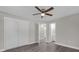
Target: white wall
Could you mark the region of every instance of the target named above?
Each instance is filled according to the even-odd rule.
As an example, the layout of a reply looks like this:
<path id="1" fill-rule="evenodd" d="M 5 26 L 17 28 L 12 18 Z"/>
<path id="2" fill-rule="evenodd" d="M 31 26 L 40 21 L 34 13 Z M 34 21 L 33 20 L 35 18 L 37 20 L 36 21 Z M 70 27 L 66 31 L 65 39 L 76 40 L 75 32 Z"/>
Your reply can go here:
<path id="1" fill-rule="evenodd" d="M 73 15 L 59 19 L 56 23 L 56 43 L 62 45 L 70 47 L 77 49 L 79 49 L 79 14 L 74 14 L 76 15 Z"/>
<path id="2" fill-rule="evenodd" d="M 8 17 L 4 17 L 4 47 L 5 49 L 9 49 L 21 46 L 30 44 L 35 43 L 36 43 L 35 34 L 35 23 L 27 21 L 21 20 L 14 18 Z"/>

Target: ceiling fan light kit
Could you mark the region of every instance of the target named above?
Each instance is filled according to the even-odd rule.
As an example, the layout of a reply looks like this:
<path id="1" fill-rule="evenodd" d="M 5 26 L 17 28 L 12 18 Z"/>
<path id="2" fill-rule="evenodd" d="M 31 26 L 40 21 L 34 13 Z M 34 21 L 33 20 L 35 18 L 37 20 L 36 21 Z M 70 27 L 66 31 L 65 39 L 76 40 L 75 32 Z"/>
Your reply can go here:
<path id="1" fill-rule="evenodd" d="M 35 16 L 36 15 L 41 15 L 41 17 L 42 19 L 45 15 L 50 16 L 54 16 L 52 14 L 48 13 L 50 11 L 54 9 L 54 7 L 50 7 L 50 8 L 46 10 L 44 9 L 40 9 L 39 7 L 35 6 L 35 8 L 39 11 L 41 12 L 39 13 L 31 14 Z"/>
<path id="2" fill-rule="evenodd" d="M 43 13 L 41 13 L 41 16 L 45 16 L 45 14 Z"/>

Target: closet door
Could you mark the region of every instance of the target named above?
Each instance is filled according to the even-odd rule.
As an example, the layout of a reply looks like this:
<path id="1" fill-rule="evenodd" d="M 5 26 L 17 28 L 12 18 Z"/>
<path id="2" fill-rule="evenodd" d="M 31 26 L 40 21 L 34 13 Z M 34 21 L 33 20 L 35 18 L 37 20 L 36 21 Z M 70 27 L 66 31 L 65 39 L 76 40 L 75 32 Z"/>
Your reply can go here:
<path id="1" fill-rule="evenodd" d="M 18 46 L 18 42 L 17 33 L 18 29 L 17 31 L 17 23 L 15 19 L 6 17 L 4 19 L 4 47 L 5 49 L 9 49 L 14 48 Z"/>
<path id="2" fill-rule="evenodd" d="M 29 22 L 27 21 L 19 21 L 18 24 L 19 25 L 18 28 L 18 32 L 19 38 L 18 43 L 19 41 L 19 46 L 21 46 L 29 44 Z"/>
<path id="3" fill-rule="evenodd" d="M 0 50 L 1 52 L 4 48 L 4 21 L 3 16 L 0 15 Z"/>
<path id="4" fill-rule="evenodd" d="M 35 23 L 31 22 L 30 21 L 29 28 L 29 33 L 30 37 L 29 38 L 29 42 L 30 44 L 35 43 L 36 43 L 36 39 L 35 36 L 36 32 L 35 27 Z"/>

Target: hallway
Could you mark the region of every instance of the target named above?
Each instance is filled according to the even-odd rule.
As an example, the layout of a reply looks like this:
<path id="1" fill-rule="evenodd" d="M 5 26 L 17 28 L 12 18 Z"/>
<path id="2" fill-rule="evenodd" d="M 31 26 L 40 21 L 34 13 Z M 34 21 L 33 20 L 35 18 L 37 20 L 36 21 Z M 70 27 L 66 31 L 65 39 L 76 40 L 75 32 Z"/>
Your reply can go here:
<path id="1" fill-rule="evenodd" d="M 4 51 L 7 52 L 79 52 L 79 50 L 76 50 L 71 48 L 60 46 L 53 43 L 55 42 L 50 42 L 52 43 L 44 43 L 36 44 L 38 43 L 29 45 L 16 48 Z"/>

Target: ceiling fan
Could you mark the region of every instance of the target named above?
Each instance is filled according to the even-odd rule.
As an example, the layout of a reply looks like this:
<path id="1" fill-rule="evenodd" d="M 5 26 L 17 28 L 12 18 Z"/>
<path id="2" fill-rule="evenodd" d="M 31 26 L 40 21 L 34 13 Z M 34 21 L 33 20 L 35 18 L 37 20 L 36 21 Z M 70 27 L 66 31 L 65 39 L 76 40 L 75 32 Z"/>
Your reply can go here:
<path id="1" fill-rule="evenodd" d="M 39 7 L 35 6 L 35 8 L 39 11 L 41 12 L 39 13 L 31 14 L 35 16 L 36 15 L 41 15 L 41 19 L 42 18 L 46 15 L 50 16 L 54 16 L 52 14 L 48 13 L 50 11 L 54 9 L 54 7 L 50 7 L 50 8 L 46 10 L 47 9 L 40 9 Z"/>

